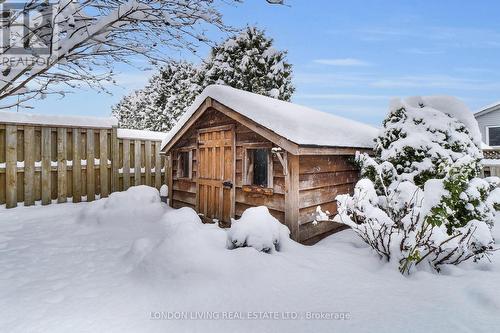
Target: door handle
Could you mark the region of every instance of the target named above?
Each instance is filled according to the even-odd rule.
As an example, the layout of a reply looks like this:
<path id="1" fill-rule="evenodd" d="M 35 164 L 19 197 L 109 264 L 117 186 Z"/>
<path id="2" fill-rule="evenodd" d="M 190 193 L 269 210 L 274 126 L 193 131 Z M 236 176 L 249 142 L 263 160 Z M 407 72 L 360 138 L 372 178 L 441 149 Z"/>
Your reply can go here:
<path id="1" fill-rule="evenodd" d="M 223 184 L 224 187 L 233 188 L 233 183 L 230 181 L 224 181 Z"/>

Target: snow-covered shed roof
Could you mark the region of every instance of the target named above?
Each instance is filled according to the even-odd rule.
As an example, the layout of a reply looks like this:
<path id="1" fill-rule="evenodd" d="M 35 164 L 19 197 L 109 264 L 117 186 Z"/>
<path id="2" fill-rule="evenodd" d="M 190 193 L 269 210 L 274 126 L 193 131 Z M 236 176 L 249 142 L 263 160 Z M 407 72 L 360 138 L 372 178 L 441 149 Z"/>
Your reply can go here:
<path id="1" fill-rule="evenodd" d="M 492 103 L 483 107 L 479 110 L 474 113 L 475 118 L 476 117 L 481 116 L 492 111 L 496 110 L 500 108 L 500 101 L 499 101 Z"/>
<path id="2" fill-rule="evenodd" d="M 80 116 L 58 115 L 52 115 L 36 114 L 24 112 L 0 111 L 0 122 L 5 123 L 18 123 L 22 124 L 45 125 L 77 127 L 86 127 L 109 128 L 118 125 L 118 120 L 113 117 L 94 117 Z"/>
<path id="3" fill-rule="evenodd" d="M 199 95 L 171 131 L 162 143 L 162 149 L 170 142 L 207 98 L 209 97 L 260 125 L 272 131 L 282 137 L 296 144 L 306 146 L 341 147 L 372 148 L 378 131 L 375 127 L 352 120 L 306 107 L 257 94 L 221 85 L 210 85 Z"/>

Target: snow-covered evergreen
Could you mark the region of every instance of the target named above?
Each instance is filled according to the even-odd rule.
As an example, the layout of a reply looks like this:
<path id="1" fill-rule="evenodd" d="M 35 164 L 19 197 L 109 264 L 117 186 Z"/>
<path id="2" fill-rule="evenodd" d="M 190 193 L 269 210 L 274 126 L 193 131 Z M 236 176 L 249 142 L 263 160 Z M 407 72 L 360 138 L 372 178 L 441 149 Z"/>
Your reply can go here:
<path id="1" fill-rule="evenodd" d="M 263 31 L 253 27 L 247 27 L 245 31 L 234 37 L 230 38 L 221 44 L 213 48 L 211 54 L 205 63 L 205 76 L 204 85 L 217 84 L 224 84 L 236 88 L 283 100 L 289 101 L 295 89 L 291 83 L 292 67 L 286 60 L 286 51 L 276 50 L 273 46 L 273 40 L 267 37 Z"/>
<path id="2" fill-rule="evenodd" d="M 120 126 L 124 128 L 146 129 L 156 131 L 168 131 L 176 122 L 185 109 L 191 104 L 196 96 L 201 92 L 201 88 L 198 84 L 199 80 L 199 69 L 190 63 L 183 61 L 173 61 L 161 68 L 158 74 L 153 75 L 145 87 L 126 96 L 113 108 L 112 112 L 119 120 Z"/>
<path id="3" fill-rule="evenodd" d="M 286 51 L 278 51 L 273 48 L 273 41 L 265 36 L 263 31 L 249 27 L 243 32 L 236 36 L 231 37 L 219 45 L 213 48 L 211 53 L 202 66 L 198 67 L 185 61 L 173 61 L 168 65 L 160 69 L 159 73 L 154 75 L 143 89 L 136 91 L 125 97 L 113 108 L 113 113 L 119 120 L 120 126 L 128 128 L 145 129 L 157 131 L 168 131 L 175 124 L 179 117 L 194 100 L 196 96 L 208 85 L 216 83 L 288 101 L 295 90 L 291 82 L 292 70 L 291 66 L 286 60 Z"/>
<path id="4" fill-rule="evenodd" d="M 416 266 L 427 262 L 435 271 L 445 264 L 457 264 L 472 259 L 476 261 L 492 253 L 494 241 L 490 232 L 500 199 L 499 179 L 495 177 L 484 179 L 479 178 L 481 156 L 479 128 L 472 115 L 460 101 L 450 97 L 413 97 L 405 100 L 392 102 L 390 111 L 376 140 L 376 153 L 374 157 L 364 154 L 357 156 L 364 178 L 357 183 L 354 195 L 337 195 L 338 211 L 335 221 L 349 225 L 379 254 L 389 260 L 398 260 L 400 272 L 409 273 Z"/>

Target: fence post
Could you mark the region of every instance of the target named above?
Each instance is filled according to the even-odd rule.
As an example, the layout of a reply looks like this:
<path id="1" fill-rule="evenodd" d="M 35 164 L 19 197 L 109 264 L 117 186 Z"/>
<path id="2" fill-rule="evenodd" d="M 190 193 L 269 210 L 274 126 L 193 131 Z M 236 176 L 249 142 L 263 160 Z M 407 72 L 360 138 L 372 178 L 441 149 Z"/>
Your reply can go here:
<path id="1" fill-rule="evenodd" d="M 35 164 L 35 131 L 33 126 L 25 126 L 24 129 L 24 202 L 25 206 L 34 205 L 35 200 L 34 193 L 34 188 L 35 184 L 34 180 Z"/>
<path id="2" fill-rule="evenodd" d="M 151 186 L 151 141 L 146 139 L 145 144 L 145 185 L 150 186 Z"/>
<path id="3" fill-rule="evenodd" d="M 137 185 L 141 185 L 141 141 L 139 140 L 135 140 L 134 143 L 134 185 L 137 186 Z"/>
<path id="4" fill-rule="evenodd" d="M 123 179 L 123 190 L 126 191 L 130 186 L 130 140 L 128 139 L 123 139 L 123 171 L 122 175 Z"/>
<path id="5" fill-rule="evenodd" d="M 107 142 L 107 137 L 108 131 L 105 129 L 101 129 L 99 134 L 100 154 L 99 158 L 100 160 L 99 171 L 100 169 L 100 198 L 103 198 L 109 196 L 108 183 L 108 165 Z"/>
<path id="6" fill-rule="evenodd" d="M 117 134 L 117 126 L 113 126 L 111 134 L 111 165 L 112 169 L 111 174 L 111 192 L 119 191 L 119 175 L 118 171 L 119 167 L 119 144 Z"/>
<path id="7" fill-rule="evenodd" d="M 67 162 L 66 158 L 67 152 L 67 132 L 66 128 L 57 128 L 57 190 L 58 196 L 57 202 L 62 203 L 67 202 L 67 174 L 66 170 Z"/>
<path id="8" fill-rule="evenodd" d="M 88 128 L 86 136 L 87 142 L 86 172 L 87 184 L 87 201 L 89 202 L 95 200 L 95 189 L 94 160 L 94 133 L 93 129 Z"/>
<path id="9" fill-rule="evenodd" d="M 42 166 L 41 175 L 42 205 L 47 205 L 51 203 L 51 127 L 42 127 L 41 134 L 41 168 Z"/>
<path id="10" fill-rule="evenodd" d="M 81 196 L 82 192 L 81 187 L 81 168 L 80 137 L 80 130 L 77 128 L 73 128 L 72 133 L 73 154 L 72 161 L 73 159 L 72 166 L 72 181 L 73 191 L 72 189 L 73 202 L 77 203 L 81 201 Z"/>
<path id="11" fill-rule="evenodd" d="M 17 206 L 17 125 L 6 125 L 5 130 L 6 128 L 6 208 L 12 208 Z"/>

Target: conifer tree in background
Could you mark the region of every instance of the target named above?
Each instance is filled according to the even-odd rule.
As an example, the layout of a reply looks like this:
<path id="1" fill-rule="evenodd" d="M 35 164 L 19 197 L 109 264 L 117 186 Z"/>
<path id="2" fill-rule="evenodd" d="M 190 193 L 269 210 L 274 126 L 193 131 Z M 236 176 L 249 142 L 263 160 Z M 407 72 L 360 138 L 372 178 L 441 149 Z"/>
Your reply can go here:
<path id="1" fill-rule="evenodd" d="M 286 51 L 278 51 L 273 46 L 273 40 L 265 36 L 264 31 L 253 27 L 247 27 L 245 31 L 213 48 L 211 54 L 205 63 L 205 86 L 212 84 L 224 84 L 239 89 L 283 100 L 289 101 L 295 89 L 291 83 L 292 67 L 286 60 Z"/>
<path id="2" fill-rule="evenodd" d="M 199 76 L 199 69 L 192 64 L 184 61 L 173 61 L 161 68 L 159 73 L 153 75 L 147 84 L 144 88 L 133 92 L 129 95 L 125 96 L 112 110 L 113 115 L 118 118 L 121 127 L 125 128 L 142 129 L 157 131 L 167 131 L 171 129 L 185 109 L 192 103 L 195 98 L 201 91 L 201 86 L 197 83 L 200 81 Z"/>
<path id="3" fill-rule="evenodd" d="M 184 61 L 173 61 L 168 65 L 160 69 L 159 73 L 154 75 L 143 89 L 136 91 L 125 97 L 113 108 L 112 114 L 119 119 L 120 127 L 161 131 L 169 131 L 182 114 L 195 98 L 205 87 L 211 84 L 222 84 L 248 91 L 284 100 L 289 100 L 295 90 L 291 82 L 292 74 L 292 67 L 286 60 L 286 51 L 278 51 L 273 48 L 273 40 L 266 37 L 263 31 L 249 26 L 241 33 L 228 39 L 213 48 L 210 55 L 200 67 Z"/>
<path id="4" fill-rule="evenodd" d="M 142 129 L 146 128 L 144 123 L 145 117 L 144 111 L 146 107 L 147 97 L 145 89 L 141 89 L 133 91 L 128 95 L 124 96 L 119 103 L 112 107 L 112 113 L 118 120 L 121 128 L 125 128 Z"/>

